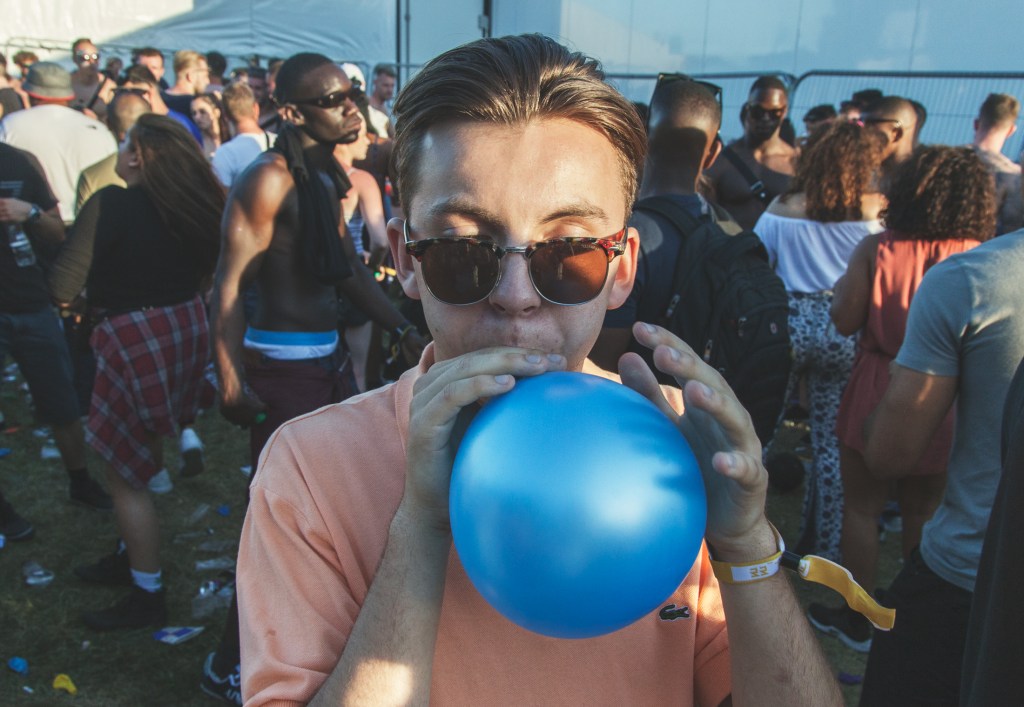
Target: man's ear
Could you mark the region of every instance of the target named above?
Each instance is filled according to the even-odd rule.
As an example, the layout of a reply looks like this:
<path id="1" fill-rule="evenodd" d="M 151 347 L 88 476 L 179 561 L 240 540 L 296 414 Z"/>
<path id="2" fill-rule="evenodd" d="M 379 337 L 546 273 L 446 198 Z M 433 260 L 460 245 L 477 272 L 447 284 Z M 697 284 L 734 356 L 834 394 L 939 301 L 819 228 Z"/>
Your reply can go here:
<path id="1" fill-rule="evenodd" d="M 284 120 L 297 126 L 303 125 L 305 121 L 305 117 L 299 109 L 292 103 L 286 103 L 281 107 L 282 116 Z"/>
<path id="2" fill-rule="evenodd" d="M 611 288 L 607 304 L 607 309 L 615 309 L 623 305 L 632 291 L 635 277 L 640 245 L 638 231 L 630 226 L 627 230 L 627 237 L 624 252 L 612 264 L 614 271 Z"/>
<path id="3" fill-rule="evenodd" d="M 1014 135 L 1017 130 L 1017 126 L 1016 123 L 1012 123 L 1010 127 L 1007 135 L 1007 139 Z"/>
<path id="4" fill-rule="evenodd" d="M 716 161 L 721 154 L 723 149 L 723 143 L 720 136 L 716 134 L 707 152 L 703 163 L 701 167 L 702 171 L 709 169 Z"/>
<path id="5" fill-rule="evenodd" d="M 421 296 L 418 282 L 415 275 L 414 258 L 407 253 L 405 247 L 404 220 L 399 218 L 391 218 L 387 224 L 387 234 L 392 255 L 396 270 L 396 275 L 405 293 L 409 298 L 419 300 Z"/>

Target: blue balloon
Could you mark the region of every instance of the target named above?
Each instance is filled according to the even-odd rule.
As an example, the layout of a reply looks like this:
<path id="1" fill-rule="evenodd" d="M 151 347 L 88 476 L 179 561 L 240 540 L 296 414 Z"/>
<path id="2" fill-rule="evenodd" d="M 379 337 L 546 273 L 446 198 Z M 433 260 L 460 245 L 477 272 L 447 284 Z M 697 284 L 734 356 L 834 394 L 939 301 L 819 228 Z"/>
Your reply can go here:
<path id="1" fill-rule="evenodd" d="M 496 610 L 515 623 L 536 633 L 559 638 L 586 638 L 617 631 L 655 610 L 682 582 L 698 554 L 706 526 L 706 496 L 698 464 L 682 433 L 650 401 L 626 386 L 588 374 L 555 372 L 518 380 L 513 390 L 488 402 L 470 424 L 457 453 L 450 487 L 450 516 L 455 549 L 473 585 Z"/>

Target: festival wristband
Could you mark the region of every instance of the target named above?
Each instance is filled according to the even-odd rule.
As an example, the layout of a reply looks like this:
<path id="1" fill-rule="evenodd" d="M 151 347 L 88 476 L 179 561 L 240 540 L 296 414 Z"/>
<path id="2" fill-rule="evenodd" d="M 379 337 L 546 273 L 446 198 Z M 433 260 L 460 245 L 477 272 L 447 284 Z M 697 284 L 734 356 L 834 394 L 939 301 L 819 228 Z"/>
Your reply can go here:
<path id="1" fill-rule="evenodd" d="M 713 571 L 719 582 L 730 584 L 742 584 L 756 582 L 766 579 L 778 573 L 781 559 L 785 550 L 785 544 L 781 535 L 775 527 L 769 522 L 769 526 L 774 534 L 779 550 L 767 558 L 747 563 L 730 563 L 722 561 L 710 560 Z"/>
<path id="2" fill-rule="evenodd" d="M 767 558 L 755 562 L 734 564 L 711 559 L 712 569 L 719 582 L 729 584 L 747 584 L 757 582 L 777 574 L 781 566 L 796 571 L 802 579 L 829 587 L 843 596 L 850 608 L 864 616 L 879 630 L 891 630 L 895 620 L 895 610 L 881 605 L 855 581 L 849 570 L 825 558 L 813 555 L 801 556 L 786 550 L 784 542 L 777 529 L 769 523 L 777 539 L 779 551 Z"/>

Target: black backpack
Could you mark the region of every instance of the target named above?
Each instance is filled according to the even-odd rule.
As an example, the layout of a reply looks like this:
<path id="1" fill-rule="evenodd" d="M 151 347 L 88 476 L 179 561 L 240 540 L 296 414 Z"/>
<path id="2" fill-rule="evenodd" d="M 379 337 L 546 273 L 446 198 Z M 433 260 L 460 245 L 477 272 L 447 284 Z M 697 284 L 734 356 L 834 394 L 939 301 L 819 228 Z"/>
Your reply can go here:
<path id="1" fill-rule="evenodd" d="M 759 238 L 748 230 L 729 236 L 714 219 L 699 220 L 670 198 L 655 196 L 638 201 L 633 209 L 663 216 L 673 224 L 682 239 L 671 288 L 659 324 L 677 335 L 708 363 L 720 371 L 750 415 L 762 445 L 770 439 L 782 410 L 791 364 L 788 299 L 783 283 L 769 265 L 767 252 Z"/>

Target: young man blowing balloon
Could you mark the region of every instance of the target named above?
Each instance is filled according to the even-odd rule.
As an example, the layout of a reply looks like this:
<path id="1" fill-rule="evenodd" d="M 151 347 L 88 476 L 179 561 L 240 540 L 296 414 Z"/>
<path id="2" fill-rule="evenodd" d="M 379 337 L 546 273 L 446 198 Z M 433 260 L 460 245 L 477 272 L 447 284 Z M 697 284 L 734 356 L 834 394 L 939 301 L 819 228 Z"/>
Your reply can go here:
<path id="1" fill-rule="evenodd" d="M 720 377 L 670 333 L 638 322 L 633 331 L 639 342 L 655 350 L 655 365 L 680 383 L 687 413 L 676 394 L 670 403 L 641 357 L 627 353 L 618 364 L 622 383 L 647 397 L 684 431 L 700 463 L 708 497 L 707 544 L 724 569 L 768 566 L 767 579 L 718 584 L 705 547 L 666 606 L 611 634 L 579 640 L 552 639 L 521 628 L 493 610 L 471 584 L 452 545 L 448 503 L 453 461 L 466 421 L 482 402 L 511 392 L 520 380 L 553 371 L 598 371 L 586 358 L 602 326 L 604 311 L 621 305 L 631 290 L 638 243 L 635 231 L 625 228 L 644 155 L 645 132 L 631 104 L 605 83 L 596 62 L 537 35 L 475 41 L 436 58 L 408 83 L 396 103 L 396 164 L 408 218 L 391 220 L 387 230 L 405 293 L 421 301 L 434 340 L 417 367 L 395 384 L 282 425 L 265 448 L 254 482 L 239 555 L 243 694 L 248 705 L 287 703 L 337 704 L 842 704 L 838 689 L 786 581 L 769 560 L 779 552 L 779 537 L 763 515 L 767 477 L 750 419 Z M 614 445 L 616 436 L 631 434 L 610 417 L 602 429 L 577 427 L 567 418 L 560 433 L 591 437 L 594 445 Z M 517 429 L 525 451 L 540 429 Z"/>

